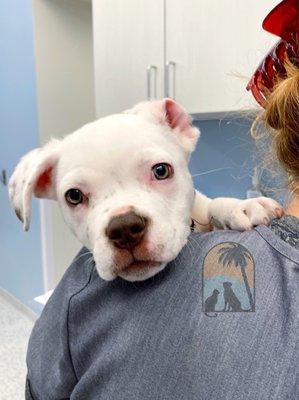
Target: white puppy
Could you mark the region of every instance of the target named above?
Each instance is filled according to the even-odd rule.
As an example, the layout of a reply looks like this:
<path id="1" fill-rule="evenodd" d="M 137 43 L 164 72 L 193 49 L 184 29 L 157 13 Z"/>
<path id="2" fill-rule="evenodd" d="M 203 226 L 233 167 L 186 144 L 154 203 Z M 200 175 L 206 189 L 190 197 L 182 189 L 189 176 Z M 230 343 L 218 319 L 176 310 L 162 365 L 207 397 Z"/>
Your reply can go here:
<path id="1" fill-rule="evenodd" d="M 29 152 L 16 167 L 9 184 L 9 194 L 17 215 L 23 223 L 25 231 L 29 229 L 32 196 L 58 200 L 64 219 L 79 241 L 92 252 L 99 275 L 106 280 L 111 280 L 118 276 L 130 281 L 147 279 L 163 269 L 167 263 L 175 258 L 186 243 L 190 230 L 191 217 L 197 221 L 197 228 L 211 229 L 211 219 L 220 227 L 243 230 L 249 229 L 255 225 L 269 222 L 270 218 L 282 215 L 282 208 L 274 200 L 263 198 L 249 200 L 219 199 L 211 200 L 194 190 L 191 176 L 188 169 L 189 156 L 194 149 L 199 135 L 199 130 L 191 124 L 190 118 L 183 108 L 170 99 L 143 103 L 124 113 L 109 116 L 89 124 L 60 140 L 53 139 L 43 147 Z"/>

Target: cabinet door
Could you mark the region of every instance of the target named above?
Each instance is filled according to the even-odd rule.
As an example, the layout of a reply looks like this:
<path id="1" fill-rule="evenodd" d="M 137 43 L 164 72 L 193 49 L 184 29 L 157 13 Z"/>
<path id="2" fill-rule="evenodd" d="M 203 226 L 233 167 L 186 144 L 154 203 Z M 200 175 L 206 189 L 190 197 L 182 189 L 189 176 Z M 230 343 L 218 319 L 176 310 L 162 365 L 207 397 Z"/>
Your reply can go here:
<path id="1" fill-rule="evenodd" d="M 94 50 L 95 68 L 96 110 L 98 117 L 113 113 L 122 111 L 131 107 L 137 102 L 146 100 L 148 96 L 148 71 L 151 75 L 151 97 L 159 97 L 163 96 L 164 34 L 164 13 L 163 0 L 148 1 L 144 0 L 93 0 L 93 9 Z M 147 68 L 151 65 L 158 68 L 152 68 L 150 72 Z M 156 79 L 156 90 L 154 83 Z"/>
<path id="2" fill-rule="evenodd" d="M 264 55 L 278 39 L 261 29 L 262 21 L 267 14 L 278 2 L 273 0 L 252 0 L 248 1 L 234 0 L 166 0 L 166 61 L 172 61 L 176 64 L 170 66 L 169 76 L 170 93 L 192 113 L 217 113 L 249 109 L 253 106 L 252 96 L 245 89 L 249 79 Z M 175 67 L 175 90 L 173 86 L 173 77 Z"/>

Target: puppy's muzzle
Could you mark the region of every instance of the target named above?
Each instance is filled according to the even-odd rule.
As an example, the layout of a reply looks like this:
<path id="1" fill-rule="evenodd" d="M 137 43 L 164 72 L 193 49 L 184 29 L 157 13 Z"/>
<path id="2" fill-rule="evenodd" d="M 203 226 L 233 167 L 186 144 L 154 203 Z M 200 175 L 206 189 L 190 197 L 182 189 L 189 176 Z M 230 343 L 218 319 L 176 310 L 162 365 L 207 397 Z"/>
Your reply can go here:
<path id="1" fill-rule="evenodd" d="M 125 214 L 114 216 L 110 221 L 106 229 L 106 234 L 110 242 L 116 247 L 120 249 L 124 249 L 131 250 L 141 243 L 144 237 L 147 230 L 148 224 L 148 219 L 144 217 L 138 215 L 133 212 L 130 212 Z"/>

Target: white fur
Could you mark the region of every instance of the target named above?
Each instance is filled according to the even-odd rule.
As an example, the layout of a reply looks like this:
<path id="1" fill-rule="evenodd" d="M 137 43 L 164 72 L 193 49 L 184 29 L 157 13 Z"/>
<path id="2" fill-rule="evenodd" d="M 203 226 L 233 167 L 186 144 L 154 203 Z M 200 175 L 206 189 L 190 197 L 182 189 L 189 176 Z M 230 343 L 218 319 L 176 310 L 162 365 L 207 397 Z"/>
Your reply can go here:
<path id="1" fill-rule="evenodd" d="M 248 229 L 259 223 L 264 223 L 276 214 L 281 213 L 281 207 L 271 199 L 256 199 L 243 201 L 235 199 L 219 199 L 211 200 L 199 193 L 195 197 L 191 175 L 188 170 L 188 159 L 196 144 L 199 133 L 198 129 L 192 126 L 188 116 L 182 108 L 168 99 L 162 101 L 143 103 L 124 113 L 106 117 L 85 126 L 61 140 L 52 140 L 42 148 L 31 151 L 20 161 L 9 183 L 9 194 L 18 216 L 23 222 L 25 230 L 29 229 L 30 217 L 30 202 L 32 195 L 54 199 L 58 201 L 67 224 L 78 239 L 93 253 L 98 273 L 103 279 L 110 280 L 119 275 L 128 280 L 144 280 L 160 271 L 167 263 L 175 258 L 186 243 L 190 230 L 190 214 L 199 222 L 196 229 L 203 230 L 211 229 L 210 221 L 214 221 L 225 228 Z M 106 228 L 113 215 L 117 215 L 123 207 L 132 207 L 136 213 L 148 218 L 151 222 L 146 237 L 146 250 L 136 250 L 135 258 L 142 260 L 152 260 L 160 262 L 158 266 L 149 265 L 138 271 L 123 268 L 132 262 L 132 257 L 127 250 L 116 249 L 109 241 L 105 233 Z M 174 167 L 174 176 L 167 181 L 149 181 L 152 165 L 165 161 Z M 88 196 L 88 204 L 71 207 L 65 202 L 65 192 L 71 188 L 78 188 Z M 49 171 L 50 183 L 45 187 L 37 184 L 45 171 Z M 175 116 L 171 126 L 165 109 L 167 100 L 172 108 L 171 117 Z"/>

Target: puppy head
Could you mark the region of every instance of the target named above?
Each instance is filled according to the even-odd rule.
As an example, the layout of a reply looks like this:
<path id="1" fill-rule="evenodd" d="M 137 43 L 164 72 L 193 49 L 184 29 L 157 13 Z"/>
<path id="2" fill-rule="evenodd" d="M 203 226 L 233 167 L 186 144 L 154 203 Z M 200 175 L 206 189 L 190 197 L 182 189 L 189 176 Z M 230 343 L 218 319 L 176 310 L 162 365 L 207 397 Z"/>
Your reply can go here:
<path id="1" fill-rule="evenodd" d="M 20 161 L 9 183 L 9 194 L 17 215 L 27 231 L 30 223 L 30 203 L 33 196 L 58 200 L 65 221 L 76 236 L 93 254 L 98 272 L 103 279 L 110 280 L 120 276 L 127 280 L 144 280 L 162 270 L 168 262 L 176 257 L 186 242 L 189 232 L 190 216 L 194 198 L 192 180 L 187 166 L 190 153 L 195 147 L 199 134 L 198 129 L 192 126 L 190 119 L 185 110 L 171 99 L 166 99 L 159 101 L 142 103 L 122 114 L 112 115 L 85 126 L 62 140 L 52 140 L 44 147 L 31 151 Z"/>

